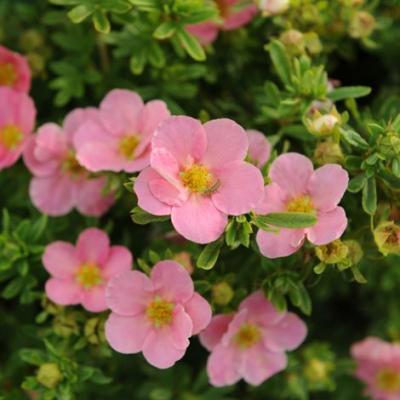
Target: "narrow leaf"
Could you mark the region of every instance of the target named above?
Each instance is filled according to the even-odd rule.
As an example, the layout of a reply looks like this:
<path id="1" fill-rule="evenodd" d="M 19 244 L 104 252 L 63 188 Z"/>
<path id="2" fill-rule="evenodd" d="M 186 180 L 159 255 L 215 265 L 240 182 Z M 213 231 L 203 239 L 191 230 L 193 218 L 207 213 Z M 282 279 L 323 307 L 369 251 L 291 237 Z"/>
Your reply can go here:
<path id="1" fill-rule="evenodd" d="M 204 50 L 197 39 L 186 31 L 184 28 L 180 28 L 180 29 L 176 31 L 177 36 L 179 41 L 182 46 L 186 51 L 194 60 L 199 61 L 205 61 L 206 57 Z"/>
<path id="2" fill-rule="evenodd" d="M 363 189 L 362 196 L 362 206 L 365 212 L 369 214 L 370 215 L 374 215 L 376 211 L 377 207 L 377 202 L 376 181 L 374 177 L 368 179 Z"/>
<path id="3" fill-rule="evenodd" d="M 268 46 L 269 53 L 275 69 L 280 78 L 285 85 L 290 85 L 291 81 L 291 67 L 290 60 L 282 43 L 274 39 Z"/>
<path id="4" fill-rule="evenodd" d="M 350 86 L 348 87 L 340 87 L 333 90 L 327 94 L 327 96 L 330 100 L 334 101 L 338 101 L 350 98 L 357 98 L 366 96 L 370 94 L 371 92 L 371 88 L 366 86 Z"/>
<path id="5" fill-rule="evenodd" d="M 293 212 L 282 212 L 278 213 L 272 213 L 262 216 L 258 215 L 257 218 L 258 221 L 263 223 L 263 224 L 286 228 L 306 228 L 315 225 L 317 221 L 317 219 L 315 215 L 309 213 Z"/>
<path id="6" fill-rule="evenodd" d="M 203 250 L 199 256 L 197 260 L 197 266 L 202 269 L 208 270 L 212 269 L 215 265 L 217 260 L 218 260 L 219 255 L 222 244 L 222 240 L 220 239 L 216 241 L 208 244 Z"/>
<path id="7" fill-rule="evenodd" d="M 160 222 L 165 221 L 169 219 L 169 216 L 156 216 L 148 213 L 144 210 L 139 207 L 135 207 L 131 212 L 131 217 L 132 219 L 136 224 L 143 225 L 153 222 Z"/>

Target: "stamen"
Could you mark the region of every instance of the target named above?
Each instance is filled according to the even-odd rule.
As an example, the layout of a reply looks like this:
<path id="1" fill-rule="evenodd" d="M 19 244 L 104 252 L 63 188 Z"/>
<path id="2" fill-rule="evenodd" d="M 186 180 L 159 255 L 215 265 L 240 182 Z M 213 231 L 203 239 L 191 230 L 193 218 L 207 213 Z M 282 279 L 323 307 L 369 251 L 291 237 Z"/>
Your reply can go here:
<path id="1" fill-rule="evenodd" d="M 119 145 L 119 150 L 120 154 L 124 156 L 127 159 L 132 160 L 134 157 L 134 153 L 140 142 L 140 141 L 137 135 L 127 135 L 120 140 Z"/>
<path id="2" fill-rule="evenodd" d="M 194 164 L 189 168 L 182 172 L 181 171 L 180 177 L 182 182 L 184 186 L 188 188 L 191 193 L 197 193 L 205 195 L 214 193 L 218 189 L 219 185 L 219 181 L 215 179 L 211 172 L 209 172 L 208 168 L 200 164 Z"/>
<path id="3" fill-rule="evenodd" d="M 244 323 L 234 337 L 234 343 L 242 349 L 247 349 L 255 345 L 261 338 L 261 333 L 259 328 L 256 324 Z"/>
<path id="4" fill-rule="evenodd" d="M 12 86 L 17 80 L 17 73 L 16 73 L 14 65 L 9 63 L 2 63 L 4 64 L 0 64 L 0 86 Z"/>
<path id="5" fill-rule="evenodd" d="M 97 265 L 90 263 L 84 264 L 80 266 L 76 275 L 76 281 L 86 289 L 89 289 L 95 286 L 99 285 L 103 283 L 103 279 L 100 270 Z"/>
<path id="6" fill-rule="evenodd" d="M 13 149 L 17 147 L 21 142 L 23 139 L 23 134 L 19 128 L 19 127 L 13 124 L 9 124 L 0 128 L 0 144 L 2 144 L 5 148 L 9 149 Z"/>
<path id="7" fill-rule="evenodd" d="M 394 393 L 396 393 L 400 391 L 400 372 L 394 370 L 390 368 L 384 368 L 378 372 L 376 379 L 377 383 L 377 386 L 384 391 Z"/>
<path id="8" fill-rule="evenodd" d="M 154 327 L 159 328 L 169 325 L 172 321 L 173 314 L 174 304 L 170 302 L 159 297 L 157 297 L 147 306 L 146 313 L 147 317 L 150 321 Z"/>
<path id="9" fill-rule="evenodd" d="M 286 207 L 288 212 L 298 212 L 309 213 L 313 213 L 315 210 L 311 197 L 307 195 L 302 195 L 304 196 L 300 196 L 293 199 L 288 202 Z"/>

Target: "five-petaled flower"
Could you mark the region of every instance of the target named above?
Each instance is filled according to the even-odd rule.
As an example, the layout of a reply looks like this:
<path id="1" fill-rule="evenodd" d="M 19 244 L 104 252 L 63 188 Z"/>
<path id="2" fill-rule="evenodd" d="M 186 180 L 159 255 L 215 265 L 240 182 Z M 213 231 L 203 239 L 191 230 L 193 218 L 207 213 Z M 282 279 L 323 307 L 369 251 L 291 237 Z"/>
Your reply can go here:
<path id="1" fill-rule="evenodd" d="M 318 245 L 323 245 L 338 239 L 343 233 L 347 225 L 347 219 L 344 209 L 338 205 L 348 186 L 348 173 L 340 166 L 336 164 L 327 164 L 314 171 L 311 161 L 305 156 L 295 153 L 288 153 L 280 156 L 272 163 L 269 174 L 271 183 L 265 187 L 264 197 L 254 211 L 259 214 L 267 214 L 275 212 L 292 212 L 313 213 L 317 219 L 317 223 L 313 226 L 303 229 L 295 229 L 283 228 L 276 232 L 268 232 L 260 229 L 257 235 L 257 242 L 261 252 L 266 257 L 273 258 L 287 256 L 296 252 L 303 244 L 306 236 L 311 243 Z"/>
<path id="2" fill-rule="evenodd" d="M 285 351 L 295 349 L 304 341 L 307 331 L 306 325 L 295 314 L 288 312 L 278 312 L 259 290 L 243 300 L 236 314 L 223 314 L 214 316 L 206 330 L 200 334 L 201 343 L 211 352 L 208 360 L 207 367 L 210 383 L 215 386 L 225 386 L 234 384 L 242 378 L 247 382 L 257 386 L 270 377 L 286 368 L 287 362 Z"/>
<path id="3" fill-rule="evenodd" d="M 5 86 L 20 92 L 28 93 L 31 85 L 31 72 L 27 60 L 23 56 L 8 49 L 0 45 L 0 87 Z"/>
<path id="4" fill-rule="evenodd" d="M 154 215 L 171 215 L 172 224 L 181 235 L 194 242 L 205 243 L 214 241 L 222 234 L 227 223 L 228 215 L 239 215 L 247 213 L 258 204 L 263 194 L 263 178 L 258 168 L 244 161 L 248 148 L 248 140 L 246 132 L 232 120 L 226 119 L 212 120 L 203 125 L 198 120 L 184 116 L 171 117 L 160 124 L 153 137 L 150 167 L 142 171 L 136 180 L 134 189 L 138 197 L 138 204 L 141 208 Z"/>
<path id="5" fill-rule="evenodd" d="M 147 361 L 154 366 L 160 368 L 167 368 L 183 357 L 189 344 L 189 337 L 197 334 L 209 324 L 211 317 L 211 309 L 207 301 L 194 291 L 193 281 L 184 267 L 173 261 L 159 261 L 152 269 L 150 277 L 141 272 L 135 271 L 120 274 L 111 280 L 106 291 L 106 297 L 107 303 L 112 312 L 106 323 L 106 337 L 109 343 L 116 351 L 127 354 L 142 352 Z"/>

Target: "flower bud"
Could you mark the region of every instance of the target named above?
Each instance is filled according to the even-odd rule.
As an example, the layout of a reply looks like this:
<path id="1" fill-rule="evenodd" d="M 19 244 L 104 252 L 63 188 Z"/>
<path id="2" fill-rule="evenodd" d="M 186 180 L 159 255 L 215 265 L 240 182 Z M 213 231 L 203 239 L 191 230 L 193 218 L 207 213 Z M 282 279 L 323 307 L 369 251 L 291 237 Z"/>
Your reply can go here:
<path id="1" fill-rule="evenodd" d="M 382 135 L 378 143 L 379 149 L 383 154 L 389 157 L 392 157 L 400 155 L 400 139 L 399 135 L 395 132 L 394 131 L 390 131 L 383 135 Z"/>
<path id="2" fill-rule="evenodd" d="M 45 363 L 40 366 L 36 376 L 38 382 L 44 386 L 50 389 L 54 389 L 62 379 L 63 377 L 59 368 L 57 364 L 53 363 Z"/>
<path id="3" fill-rule="evenodd" d="M 42 34 L 38 31 L 34 29 L 30 29 L 22 33 L 22 34 L 19 41 L 21 47 L 25 52 L 29 52 L 36 49 L 41 48 L 44 44 L 44 38 Z"/>
<path id="4" fill-rule="evenodd" d="M 354 14 L 350 22 L 349 28 L 349 32 L 350 36 L 357 39 L 361 38 L 365 38 L 371 35 L 374 30 L 376 26 L 376 21 L 373 15 L 365 11 L 359 11 Z"/>
<path id="5" fill-rule="evenodd" d="M 258 6 L 265 16 L 274 15 L 282 13 L 286 11 L 289 7 L 290 0 L 257 0 Z"/>
<path id="6" fill-rule="evenodd" d="M 280 40 L 284 45 L 289 53 L 293 55 L 300 55 L 304 53 L 305 51 L 305 41 L 304 36 L 300 31 L 294 30 L 292 29 L 285 32 L 280 35 Z"/>
<path id="7" fill-rule="evenodd" d="M 360 244 L 357 241 L 353 240 L 346 240 L 343 242 L 348 248 L 348 253 L 346 258 L 350 261 L 350 265 L 355 265 L 362 259 L 363 255 L 364 254 Z"/>
<path id="8" fill-rule="evenodd" d="M 379 224 L 375 229 L 374 232 L 374 239 L 377 246 L 379 250 L 383 255 L 394 254 L 400 254 L 400 226 L 396 225 L 393 221 L 390 221 Z"/>
<path id="9" fill-rule="evenodd" d="M 316 255 L 320 261 L 326 264 L 336 264 L 344 260 L 348 256 L 349 248 L 342 241 L 338 239 L 328 244 L 316 247 L 315 250 Z"/>
<path id="10" fill-rule="evenodd" d="M 86 323 L 84 329 L 84 334 L 90 344 L 96 345 L 102 342 L 105 342 L 104 325 L 104 321 L 99 318 L 95 317 L 94 318 L 90 318 Z"/>
<path id="11" fill-rule="evenodd" d="M 313 158 L 315 162 L 319 166 L 332 163 L 339 164 L 343 163 L 344 157 L 340 144 L 329 138 L 322 142 L 318 143 L 315 149 Z"/>
<path id="12" fill-rule="evenodd" d="M 193 264 L 191 259 L 191 255 L 189 252 L 181 251 L 183 252 L 176 253 L 173 258 L 176 261 L 184 267 L 189 274 L 192 274 L 194 270 Z"/>
<path id="13" fill-rule="evenodd" d="M 229 303 L 232 299 L 234 295 L 233 289 L 231 287 L 227 282 L 220 282 L 212 287 L 212 298 L 215 304 L 223 306 L 229 304 Z"/>
<path id="14" fill-rule="evenodd" d="M 324 137 L 332 135 L 334 133 L 335 129 L 341 122 L 341 117 L 334 106 L 331 111 L 327 114 L 321 114 L 320 110 L 312 109 L 310 110 L 309 115 L 305 117 L 305 124 L 310 133 L 316 136 L 320 137 Z"/>
<path id="15" fill-rule="evenodd" d="M 306 51 L 307 50 L 311 55 L 315 55 L 321 53 L 323 49 L 323 47 L 318 35 L 314 32 L 309 32 L 304 35 Z"/>

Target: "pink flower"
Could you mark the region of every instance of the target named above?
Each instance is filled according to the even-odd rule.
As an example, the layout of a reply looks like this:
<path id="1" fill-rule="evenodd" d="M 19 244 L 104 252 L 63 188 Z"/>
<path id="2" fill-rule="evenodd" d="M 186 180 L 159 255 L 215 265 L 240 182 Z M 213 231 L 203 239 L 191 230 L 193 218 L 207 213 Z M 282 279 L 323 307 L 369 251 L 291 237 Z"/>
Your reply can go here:
<path id="1" fill-rule="evenodd" d="M 83 124 L 77 133 L 74 142 L 77 149 L 77 157 L 80 163 L 92 172 L 104 171 L 127 172 L 135 172 L 140 171 L 149 165 L 151 139 L 154 131 L 162 120 L 168 117 L 170 113 L 165 103 L 159 100 L 151 101 L 145 105 L 139 95 L 128 90 L 116 89 L 108 93 L 100 105 L 97 118 L 90 120 Z"/>
<path id="2" fill-rule="evenodd" d="M 354 344 L 351 349 L 352 357 L 356 360 L 357 364 L 356 376 L 361 380 L 367 384 L 367 388 L 366 392 L 375 400 L 400 400 L 400 344 L 392 344 L 375 337 L 368 337 L 362 341 Z"/>
<path id="3" fill-rule="evenodd" d="M 260 9 L 263 11 L 264 15 L 274 15 L 285 12 L 289 7 L 291 1 L 287 0 L 257 0 Z"/>
<path id="4" fill-rule="evenodd" d="M 287 362 L 285 351 L 297 348 L 305 339 L 307 332 L 306 325 L 295 314 L 288 312 L 278 312 L 259 290 L 243 300 L 236 314 L 214 316 L 206 330 L 200 334 L 200 341 L 211 353 L 208 360 L 207 367 L 210 383 L 215 386 L 225 386 L 234 384 L 242 378 L 247 382 L 253 385 L 259 385 L 267 379 L 286 368 Z"/>
<path id="5" fill-rule="evenodd" d="M 0 87 L 0 170 L 12 165 L 18 160 L 26 146 L 35 124 L 36 112 L 35 106 L 31 98 L 25 93 L 19 92 L 7 87 Z"/>
<path id="6" fill-rule="evenodd" d="M 87 310 L 93 312 L 100 312 L 107 309 L 105 294 L 105 289 L 108 282 L 113 276 L 130 270 L 132 265 L 132 256 L 129 250 L 123 246 L 110 246 L 109 237 L 102 231 L 95 228 L 89 228 L 81 233 L 75 247 L 70 243 L 62 241 L 53 242 L 46 247 L 42 260 L 44 266 L 52 277 L 46 282 L 45 289 L 48 298 L 55 303 L 61 305 L 75 305 L 80 304 Z"/>
<path id="7" fill-rule="evenodd" d="M 206 300 L 194 291 L 194 286 L 189 274 L 184 268 L 175 262 L 167 260 L 159 262 L 154 266 L 149 277 L 139 271 L 132 271 L 118 275 L 111 280 L 106 290 L 106 297 L 107 303 L 112 312 L 106 323 L 105 331 L 108 342 L 118 352 L 128 354 L 142 352 L 147 361 L 154 366 L 160 368 L 167 368 L 183 357 L 189 344 L 189 337 L 197 334 L 209 324 L 211 317 L 211 309 Z"/>
<path id="8" fill-rule="evenodd" d="M 218 23 L 209 21 L 196 24 L 188 25 L 187 27 L 187 31 L 196 36 L 202 44 L 209 44 L 216 40 L 217 37 L 220 30 L 227 31 L 234 30 L 247 24 L 252 20 L 257 12 L 257 6 L 252 4 L 240 7 L 241 0 L 215 0 L 216 4 L 219 10 L 220 18 L 222 19 L 222 23 Z"/>
<path id="9" fill-rule="evenodd" d="M 265 187 L 264 198 L 254 211 L 259 214 L 266 214 L 276 212 L 303 212 L 316 214 L 317 222 L 314 226 L 304 229 L 291 229 L 281 228 L 278 233 L 260 230 L 257 234 L 257 242 L 261 252 L 266 257 L 273 258 L 287 256 L 296 252 L 303 244 L 306 236 L 311 243 L 318 245 L 323 245 L 339 238 L 347 227 L 347 219 L 344 209 L 338 205 L 348 186 L 348 174 L 343 168 L 336 164 L 327 164 L 314 171 L 311 161 L 305 156 L 295 153 L 288 153 L 278 157 L 271 166 L 269 174 L 271 183 Z"/>
<path id="10" fill-rule="evenodd" d="M 31 74 L 29 66 L 25 58 L 19 54 L 12 51 L 0 45 L 0 86 L 6 86 L 16 90 L 16 91 L 28 93 L 30 89 L 31 83 Z"/>
<path id="11" fill-rule="evenodd" d="M 228 119 L 211 120 L 202 126 L 198 120 L 184 116 L 176 116 L 168 119 L 161 124 L 154 134 L 149 168 L 142 171 L 135 182 L 134 189 L 138 197 L 138 204 L 141 208 L 154 215 L 171 215 L 172 224 L 178 232 L 187 239 L 199 243 L 206 243 L 214 241 L 222 234 L 227 223 L 227 215 L 240 215 L 248 212 L 257 205 L 263 194 L 263 178 L 259 170 L 255 166 L 243 161 L 248 149 L 248 141 L 246 133 L 238 124 Z"/>
<path id="12" fill-rule="evenodd" d="M 38 132 L 29 143 L 24 154 L 25 163 L 34 176 L 31 181 L 29 191 L 32 202 L 42 212 L 52 216 L 59 216 L 67 214 L 75 207 L 83 214 L 93 216 L 99 216 L 106 212 L 113 203 L 115 197 L 111 194 L 107 195 L 103 193 L 106 183 L 106 177 L 91 177 L 88 171 L 79 164 L 76 158 L 76 151 L 73 140 L 77 130 L 81 124 L 91 118 L 96 118 L 96 111 L 92 109 L 76 109 L 65 118 L 63 128 L 53 123 L 48 123 L 39 128 Z"/>
<path id="13" fill-rule="evenodd" d="M 271 146 L 264 134 L 256 130 L 247 130 L 249 145 L 247 157 L 247 160 L 259 168 L 262 168 L 267 162 L 270 156 L 271 152 Z"/>

